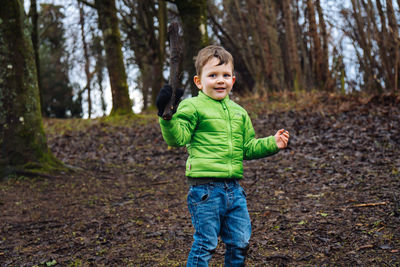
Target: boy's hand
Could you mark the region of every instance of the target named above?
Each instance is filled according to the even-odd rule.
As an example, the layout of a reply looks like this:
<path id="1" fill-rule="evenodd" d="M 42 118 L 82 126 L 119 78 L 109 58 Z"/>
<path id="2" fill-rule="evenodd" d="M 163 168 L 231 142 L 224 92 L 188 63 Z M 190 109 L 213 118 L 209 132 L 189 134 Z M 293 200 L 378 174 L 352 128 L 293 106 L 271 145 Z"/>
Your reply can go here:
<path id="1" fill-rule="evenodd" d="M 279 149 L 283 149 L 287 147 L 287 145 L 289 138 L 289 132 L 284 130 L 285 129 L 280 129 L 282 130 L 278 130 L 274 137 L 275 137 L 276 142 Z"/>
<path id="2" fill-rule="evenodd" d="M 158 116 L 162 117 L 164 110 L 170 99 L 172 95 L 172 90 L 171 85 L 167 84 L 162 87 L 156 99 L 156 105 L 158 109 Z M 176 111 L 177 105 L 179 101 L 183 94 L 184 90 L 178 88 L 176 91 L 176 97 L 174 106 L 173 115 Z"/>

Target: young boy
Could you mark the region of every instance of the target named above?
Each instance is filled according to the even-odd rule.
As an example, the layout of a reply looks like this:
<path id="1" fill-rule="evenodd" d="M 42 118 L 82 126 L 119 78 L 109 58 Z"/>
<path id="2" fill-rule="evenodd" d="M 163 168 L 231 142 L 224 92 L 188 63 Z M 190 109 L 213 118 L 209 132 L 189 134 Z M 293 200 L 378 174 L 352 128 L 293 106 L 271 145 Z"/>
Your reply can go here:
<path id="1" fill-rule="evenodd" d="M 225 266 L 244 266 L 245 259 L 251 233 L 251 224 L 246 201 L 246 195 L 238 181 L 243 177 L 243 159 L 254 159 L 272 155 L 286 147 L 290 134 L 282 129 L 273 136 L 257 139 L 250 118 L 244 109 L 229 99 L 229 94 L 235 81 L 234 70 L 234 64 L 232 55 L 220 46 L 209 46 L 199 51 L 195 64 L 197 74 L 194 78 L 194 82 L 200 90 L 198 96 L 183 100 L 170 121 L 159 118 L 163 137 L 169 146 L 186 146 L 189 154 L 186 165 L 186 171 L 187 181 L 190 186 L 187 198 L 187 202 L 195 232 L 193 244 L 187 260 L 187 266 L 207 266 L 217 245 L 219 236 L 226 245 Z M 167 85 L 162 88 L 157 99 L 160 117 L 171 95 L 171 88 Z M 177 102 L 182 94 L 178 92 Z"/>

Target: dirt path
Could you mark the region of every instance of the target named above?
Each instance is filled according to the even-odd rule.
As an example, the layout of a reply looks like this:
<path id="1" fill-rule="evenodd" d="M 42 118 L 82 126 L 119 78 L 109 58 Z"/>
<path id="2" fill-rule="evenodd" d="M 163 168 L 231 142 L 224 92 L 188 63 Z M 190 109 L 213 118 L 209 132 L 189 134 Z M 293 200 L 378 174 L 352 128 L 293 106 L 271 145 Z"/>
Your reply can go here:
<path id="1" fill-rule="evenodd" d="M 154 117 L 150 123 L 144 124 L 132 119 L 120 127 L 100 121 L 90 123 L 83 129 L 71 129 L 49 135 L 49 145 L 56 156 L 65 162 L 83 169 L 74 173 L 57 174 L 52 178 L 16 178 L 0 183 L 0 266 L 183 266 L 192 241 L 192 227 L 186 205 L 186 187 L 184 173 L 186 153 L 184 148 L 168 150 L 162 139 L 157 121 Z M 241 182 L 248 195 L 248 204 L 253 226 L 253 231 L 247 264 L 253 266 L 400 266 L 400 108 L 386 103 L 369 103 L 337 113 L 303 111 L 264 115 L 252 120 L 259 136 L 273 134 L 276 129 L 283 127 L 291 132 L 290 148 L 270 158 L 245 162 L 245 179 Z M 210 266 L 222 266 L 224 246 L 220 244 Z M 63 121 L 47 121 L 47 128 L 55 127 Z"/>

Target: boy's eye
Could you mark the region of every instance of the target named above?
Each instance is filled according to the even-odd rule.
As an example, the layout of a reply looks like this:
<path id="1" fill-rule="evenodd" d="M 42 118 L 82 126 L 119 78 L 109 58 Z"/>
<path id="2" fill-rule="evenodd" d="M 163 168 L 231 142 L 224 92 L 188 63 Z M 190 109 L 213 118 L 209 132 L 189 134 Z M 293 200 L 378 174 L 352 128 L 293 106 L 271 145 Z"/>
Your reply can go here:
<path id="1" fill-rule="evenodd" d="M 216 77 L 216 75 L 214 74 L 210 74 L 209 77 Z"/>
<path id="2" fill-rule="evenodd" d="M 224 74 L 224 77 L 231 77 L 231 75 L 229 74 Z"/>

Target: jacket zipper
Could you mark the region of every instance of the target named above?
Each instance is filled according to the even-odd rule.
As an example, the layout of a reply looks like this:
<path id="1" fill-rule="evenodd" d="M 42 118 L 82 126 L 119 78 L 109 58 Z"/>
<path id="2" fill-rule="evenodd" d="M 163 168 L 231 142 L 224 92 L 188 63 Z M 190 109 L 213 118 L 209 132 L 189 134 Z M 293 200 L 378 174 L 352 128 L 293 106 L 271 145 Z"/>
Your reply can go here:
<path id="1" fill-rule="evenodd" d="M 229 168 L 229 172 L 228 174 L 230 178 L 232 175 L 232 158 L 233 150 L 232 137 L 231 120 L 229 110 L 224 102 L 221 102 L 223 108 L 226 112 L 226 114 L 228 118 L 227 122 L 228 132 L 228 136 L 229 154 L 229 163 L 228 161 Z"/>

